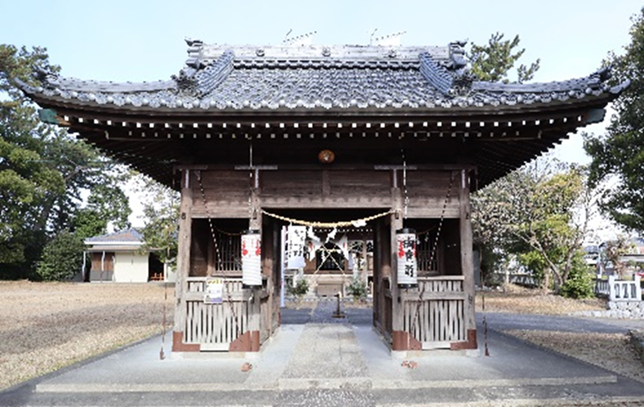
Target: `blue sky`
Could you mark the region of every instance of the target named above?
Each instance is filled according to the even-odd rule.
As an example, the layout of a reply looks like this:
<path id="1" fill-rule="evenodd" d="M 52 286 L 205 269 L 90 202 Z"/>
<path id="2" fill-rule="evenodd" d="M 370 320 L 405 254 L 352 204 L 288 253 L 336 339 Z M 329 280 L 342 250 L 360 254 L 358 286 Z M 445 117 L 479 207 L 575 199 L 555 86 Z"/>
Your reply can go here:
<path id="1" fill-rule="evenodd" d="M 136 81 L 166 79 L 180 70 L 186 58 L 184 38 L 202 39 L 206 43 L 235 44 L 280 44 L 289 30 L 295 35 L 316 31 L 313 44 L 368 44 L 372 33 L 377 29 L 376 36 L 406 31 L 402 38 L 402 45 L 444 45 L 455 40 L 467 40 L 482 44 L 495 32 L 505 33 L 507 38 L 519 33 L 522 47 L 526 48 L 524 63 L 541 58 L 541 68 L 534 80 L 542 82 L 585 76 L 596 70 L 609 51 L 620 53 L 629 40 L 630 17 L 643 6 L 634 0 L 597 1 L 547 0 L 531 1 L 515 0 L 407 1 L 354 0 L 296 1 L 163 1 L 116 0 L 106 1 L 70 0 L 0 0 L 0 43 L 47 47 L 52 62 L 61 66 L 63 75 L 87 79 L 122 81 Z M 557 149 L 557 155 L 569 161 L 585 161 L 580 136 L 574 136 Z M 596 126 L 587 130 L 601 132 L 601 127 Z"/>

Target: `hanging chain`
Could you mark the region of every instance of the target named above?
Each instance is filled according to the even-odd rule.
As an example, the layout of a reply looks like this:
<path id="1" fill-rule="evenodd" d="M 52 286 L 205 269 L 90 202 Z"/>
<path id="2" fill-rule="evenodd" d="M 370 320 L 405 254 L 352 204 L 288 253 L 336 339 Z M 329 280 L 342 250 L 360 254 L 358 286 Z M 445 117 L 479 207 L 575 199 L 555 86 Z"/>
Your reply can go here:
<path id="1" fill-rule="evenodd" d="M 407 219 L 408 210 L 409 204 L 409 199 L 407 185 L 407 164 L 404 149 L 401 149 L 402 158 L 403 164 L 403 186 L 404 200 L 403 204 L 404 206 L 403 215 L 403 219 Z"/>
<path id="2" fill-rule="evenodd" d="M 216 257 L 215 261 L 219 267 L 219 270 L 223 272 L 223 262 L 220 254 L 219 247 L 214 225 L 208 209 L 207 201 L 202 181 L 201 171 L 196 171 L 197 178 L 199 185 L 204 207 L 206 214 L 209 226 L 215 249 L 215 253 Z"/>
<path id="3" fill-rule="evenodd" d="M 252 140 L 249 145 L 249 184 L 248 207 L 248 216 L 249 220 L 252 219 L 253 214 L 252 201 L 253 193 L 252 193 L 254 185 L 253 181 L 253 151 Z"/>
<path id="4" fill-rule="evenodd" d="M 435 240 L 431 251 L 429 265 L 431 266 L 435 257 L 442 228 L 444 221 L 445 216 L 446 208 L 450 199 L 451 193 L 452 188 L 454 180 L 454 175 L 452 171 L 451 175 L 447 193 L 442 210 L 441 215 L 437 229 L 436 234 Z"/>
<path id="5" fill-rule="evenodd" d="M 445 216 L 446 208 L 450 199 L 451 193 L 452 188 L 454 180 L 454 174 L 455 173 L 451 172 L 450 181 L 438 225 L 435 238 L 433 247 L 430 256 L 430 260 L 429 262 L 430 268 L 432 264 L 437 250 L 439 239 L 441 232 Z M 410 334 L 412 334 L 415 330 L 419 319 L 420 309 L 423 302 L 424 293 L 426 289 L 426 284 L 422 284 L 421 290 L 420 290 L 418 302 L 416 308 L 412 326 L 411 325 Z M 408 339 L 409 341 L 410 339 L 410 335 L 409 334 Z"/>
<path id="6" fill-rule="evenodd" d="M 196 171 L 197 177 L 204 206 L 213 242 L 215 249 L 216 263 L 220 272 L 225 275 L 222 258 L 220 252 L 214 225 L 208 209 L 207 202 L 201 176 L 201 171 Z M 227 300 L 235 325 L 238 335 L 242 334 L 240 326 L 239 318 L 237 317 L 233 303 L 230 287 L 231 282 L 224 278 L 224 285 L 227 296 Z"/>

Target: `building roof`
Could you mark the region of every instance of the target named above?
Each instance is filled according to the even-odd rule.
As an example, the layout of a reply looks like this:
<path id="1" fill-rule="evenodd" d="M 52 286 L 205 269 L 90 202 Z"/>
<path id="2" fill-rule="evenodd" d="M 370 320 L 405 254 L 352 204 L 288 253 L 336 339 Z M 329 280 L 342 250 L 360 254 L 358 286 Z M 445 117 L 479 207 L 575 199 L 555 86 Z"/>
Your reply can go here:
<path id="1" fill-rule="evenodd" d="M 605 105 L 617 96 L 629 83 L 611 85 L 607 68 L 583 78 L 547 83 L 523 84 L 488 83 L 476 80 L 469 72 L 461 42 L 442 47 L 328 46 L 245 46 L 207 45 L 200 41 L 188 41 L 188 59 L 184 68 L 169 80 L 136 84 L 86 81 L 39 72 L 40 86 L 20 85 L 25 92 L 43 107 L 55 109 L 55 119 L 110 154 L 167 185 L 172 185 L 173 165 L 223 163 L 233 165 L 248 164 L 248 144 L 237 140 L 254 140 L 266 153 L 265 163 L 270 164 L 271 154 L 285 154 L 285 139 L 289 149 L 297 150 L 293 139 L 313 139 L 309 144 L 325 144 L 324 139 L 362 137 L 366 145 L 354 143 L 353 150 L 364 148 L 366 154 L 355 159 L 368 162 L 387 159 L 374 148 L 397 153 L 403 148 L 410 149 L 409 160 L 418 163 L 467 161 L 479 169 L 481 187 L 544 152 L 577 128 L 603 119 Z"/>
<path id="2" fill-rule="evenodd" d="M 382 47 L 308 47 L 294 50 L 289 47 L 250 47 L 234 49 L 227 46 L 207 46 L 200 42 L 191 42 L 187 66 L 171 80 L 139 83 L 118 83 L 81 80 L 42 73 L 43 87 L 22 86 L 28 93 L 46 99 L 65 101 L 70 104 L 95 105 L 120 109 L 184 111 L 232 111 L 239 112 L 319 110 L 398 110 L 467 108 L 479 109 L 568 102 L 597 96 L 618 94 L 625 85 L 609 86 L 606 68 L 583 78 L 556 82 L 528 84 L 509 84 L 478 81 L 468 72 L 461 48 L 456 44 L 441 48 L 410 47 L 401 49 Z"/>
<path id="3" fill-rule="evenodd" d="M 117 244 L 121 245 L 125 243 L 135 244 L 139 244 L 139 245 L 143 243 L 143 236 L 137 230 L 133 229 L 129 229 L 125 230 L 103 235 L 89 238 L 85 240 L 85 243 L 94 245 L 99 244 Z"/>

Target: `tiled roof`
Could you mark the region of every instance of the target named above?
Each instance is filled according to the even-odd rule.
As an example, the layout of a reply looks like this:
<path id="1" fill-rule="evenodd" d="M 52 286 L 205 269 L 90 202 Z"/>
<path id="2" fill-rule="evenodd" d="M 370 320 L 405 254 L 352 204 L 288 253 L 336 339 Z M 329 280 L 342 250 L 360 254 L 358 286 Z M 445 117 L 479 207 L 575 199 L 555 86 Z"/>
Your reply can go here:
<path id="1" fill-rule="evenodd" d="M 169 186 L 178 187 L 176 166 L 210 164 L 235 167 L 248 164 L 248 140 L 252 140 L 258 161 L 268 165 L 306 163 L 310 150 L 333 140 L 338 148 L 344 149 L 346 160 L 363 165 L 388 163 L 405 147 L 410 161 L 419 164 L 448 164 L 458 160 L 471 163 L 477 168 L 481 188 L 553 147 L 577 128 L 603 120 L 605 108 L 629 83 L 611 84 L 607 68 L 583 78 L 548 83 L 510 84 L 477 81 L 469 72 L 461 42 L 442 47 L 325 46 L 246 46 L 206 45 L 199 41 L 189 41 L 188 59 L 184 68 L 169 80 L 139 83 L 118 83 L 86 81 L 39 72 L 40 88 L 20 83 L 25 93 L 44 108 L 42 120 L 63 125 L 117 159 Z"/>
<path id="2" fill-rule="evenodd" d="M 124 243 L 122 242 L 143 243 L 143 237 L 137 230 L 133 229 L 127 229 L 129 230 L 120 231 L 100 236 L 93 237 L 86 239 L 86 242 L 91 244 L 100 243 Z"/>
<path id="3" fill-rule="evenodd" d="M 459 43 L 442 48 L 399 48 L 389 50 L 383 47 L 301 48 L 242 47 L 236 49 L 223 46 L 208 46 L 192 41 L 187 66 L 169 81 L 117 84 L 64 78 L 42 73 L 44 87 L 32 88 L 23 83 L 23 88 L 29 93 L 85 104 L 94 104 L 117 108 L 131 106 L 139 110 L 163 108 L 180 111 L 191 110 L 222 111 L 325 110 L 442 109 L 470 107 L 475 109 L 490 106 L 561 102 L 606 94 L 617 94 L 628 84 L 612 87 L 607 83 L 608 71 L 603 70 L 584 78 L 557 82 L 529 84 L 507 84 L 476 81 L 467 70 Z"/>

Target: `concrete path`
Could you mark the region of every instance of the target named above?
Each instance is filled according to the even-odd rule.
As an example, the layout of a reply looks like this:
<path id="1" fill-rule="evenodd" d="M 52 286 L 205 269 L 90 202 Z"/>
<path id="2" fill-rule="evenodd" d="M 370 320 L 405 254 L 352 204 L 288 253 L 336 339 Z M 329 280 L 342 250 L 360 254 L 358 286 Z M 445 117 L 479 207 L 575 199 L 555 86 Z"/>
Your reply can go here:
<path id="1" fill-rule="evenodd" d="M 164 360 L 158 359 L 161 339 L 157 337 L 106 356 L 33 381 L 0 394 L 0 406 L 27 405 L 83 405 L 156 406 L 192 405 L 231 406 L 409 406 L 586 405 L 603 401 L 623 402 L 627 405 L 644 405 L 644 385 L 600 368 L 532 346 L 494 331 L 493 325 L 520 326 L 521 316 L 488 314 L 490 356 L 467 357 L 445 352 L 402 360 L 394 357 L 368 323 L 371 309 L 351 310 L 345 319 L 331 318 L 333 304 L 321 303 L 316 310 L 285 311 L 281 329 L 263 348 L 259 354 L 241 358 L 214 353 L 180 356 L 171 354 Z M 246 363 L 253 364 L 250 371 L 242 372 L 241 366 Z M 414 369 L 402 365 L 406 360 L 416 362 Z M 523 323 L 539 323 L 526 317 Z M 289 320 L 305 324 L 288 324 Z"/>

